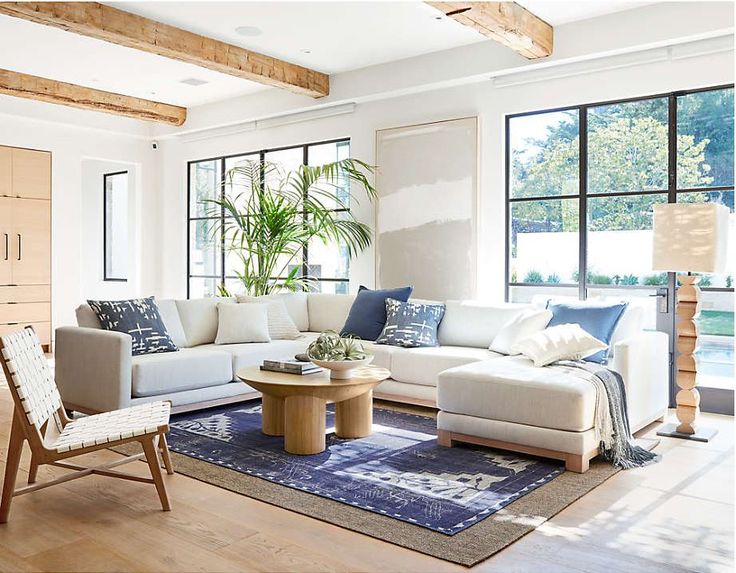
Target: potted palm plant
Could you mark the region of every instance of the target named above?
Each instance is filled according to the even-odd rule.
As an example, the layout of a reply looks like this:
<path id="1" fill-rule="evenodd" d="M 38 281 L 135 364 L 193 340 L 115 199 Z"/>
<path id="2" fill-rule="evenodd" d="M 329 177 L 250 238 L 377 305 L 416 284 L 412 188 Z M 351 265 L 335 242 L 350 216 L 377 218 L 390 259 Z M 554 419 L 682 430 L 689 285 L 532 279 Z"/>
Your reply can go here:
<path id="1" fill-rule="evenodd" d="M 363 189 L 371 202 L 377 194 L 368 177 L 374 173 L 373 167 L 357 159 L 345 159 L 319 166 L 303 165 L 292 171 L 284 172 L 279 165 L 268 162 L 249 161 L 230 170 L 226 175 L 226 187 L 229 191 L 220 198 L 207 200 L 211 213 L 219 217 L 222 212 L 225 216 L 212 227 L 216 237 L 225 236 L 224 248 L 239 259 L 241 269 L 235 271 L 247 295 L 260 296 L 283 290 L 293 291 L 309 290 L 314 279 L 301 273 L 301 261 L 305 245 L 315 238 L 326 243 L 336 242 L 345 247 L 350 258 L 371 244 L 372 234 L 370 226 L 356 220 L 349 210 L 350 202 L 357 203 L 357 199 L 351 188 L 354 184 Z M 229 295 L 225 288 L 221 287 L 222 294 Z"/>

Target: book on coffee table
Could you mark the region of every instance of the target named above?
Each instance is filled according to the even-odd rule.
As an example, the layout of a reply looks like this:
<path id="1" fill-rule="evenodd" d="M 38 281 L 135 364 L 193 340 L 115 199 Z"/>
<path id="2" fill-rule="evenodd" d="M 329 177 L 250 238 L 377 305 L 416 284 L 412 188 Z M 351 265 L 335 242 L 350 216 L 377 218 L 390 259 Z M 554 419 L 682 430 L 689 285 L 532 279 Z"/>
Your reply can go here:
<path id="1" fill-rule="evenodd" d="M 321 372 L 323 369 L 315 364 L 310 362 L 304 362 L 293 360 L 264 360 L 261 366 L 261 370 L 280 372 L 303 375 Z"/>

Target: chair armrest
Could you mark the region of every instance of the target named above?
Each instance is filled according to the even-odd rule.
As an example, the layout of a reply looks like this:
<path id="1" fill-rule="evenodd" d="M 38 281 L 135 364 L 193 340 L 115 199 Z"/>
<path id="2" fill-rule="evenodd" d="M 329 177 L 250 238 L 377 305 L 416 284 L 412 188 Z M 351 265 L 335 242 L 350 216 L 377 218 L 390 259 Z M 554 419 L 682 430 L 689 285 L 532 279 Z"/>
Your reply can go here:
<path id="1" fill-rule="evenodd" d="M 63 402 L 87 412 L 100 412 L 116 410 L 130 405 L 132 390 L 132 338 L 127 334 L 99 329 L 76 327 L 61 327 L 56 329 L 55 364 L 55 378 Z"/>
<path id="2" fill-rule="evenodd" d="M 667 334 L 655 331 L 641 331 L 637 336 L 621 341 L 615 345 L 611 368 L 621 374 L 626 387 L 629 418 L 632 432 L 637 430 L 666 413 L 669 402 L 669 343 Z"/>

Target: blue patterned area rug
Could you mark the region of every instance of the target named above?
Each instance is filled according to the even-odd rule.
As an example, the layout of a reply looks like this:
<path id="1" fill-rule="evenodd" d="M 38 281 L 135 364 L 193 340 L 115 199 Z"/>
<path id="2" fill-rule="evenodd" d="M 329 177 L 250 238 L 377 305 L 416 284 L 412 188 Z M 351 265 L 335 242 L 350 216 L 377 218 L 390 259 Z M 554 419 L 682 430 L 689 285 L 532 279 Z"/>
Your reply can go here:
<path id="1" fill-rule="evenodd" d="M 436 424 L 433 418 L 384 409 L 374 409 L 374 433 L 369 437 L 351 440 L 337 438 L 330 427 L 334 413 L 328 408 L 327 450 L 320 454 L 300 457 L 283 451 L 283 438 L 261 434 L 261 402 L 250 402 L 179 415 L 172 419 L 169 444 L 173 451 L 277 484 L 326 498 L 452 536 L 480 522 L 511 503 L 565 473 L 561 463 L 473 446 L 439 447 L 436 442 Z"/>

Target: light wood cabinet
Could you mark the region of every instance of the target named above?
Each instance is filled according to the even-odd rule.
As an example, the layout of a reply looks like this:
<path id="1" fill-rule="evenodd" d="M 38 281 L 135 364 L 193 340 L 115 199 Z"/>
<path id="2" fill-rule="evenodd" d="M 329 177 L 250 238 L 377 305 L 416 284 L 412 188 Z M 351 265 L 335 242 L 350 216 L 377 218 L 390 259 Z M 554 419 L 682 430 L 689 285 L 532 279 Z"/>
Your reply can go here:
<path id="1" fill-rule="evenodd" d="M 0 197 L 11 195 L 12 187 L 12 149 L 7 147 L 0 147 Z"/>
<path id="2" fill-rule="evenodd" d="M 23 285 L 50 284 L 50 202 L 30 199 L 15 199 L 11 208 L 13 222 L 11 228 L 11 248 L 12 280 L 10 284 Z"/>
<path id="3" fill-rule="evenodd" d="M 35 199 L 51 200 L 51 154 L 48 152 L 24 149 L 12 148 L 12 195 L 16 197 Z"/>
<path id="4" fill-rule="evenodd" d="M 12 265 L 11 248 L 12 226 L 12 204 L 14 200 L 6 197 L 0 197 L 0 285 L 12 283 Z"/>
<path id="5" fill-rule="evenodd" d="M 51 341 L 51 157 L 49 152 L 0 147 L 0 336 L 31 324 L 45 345 L 49 346 Z"/>

